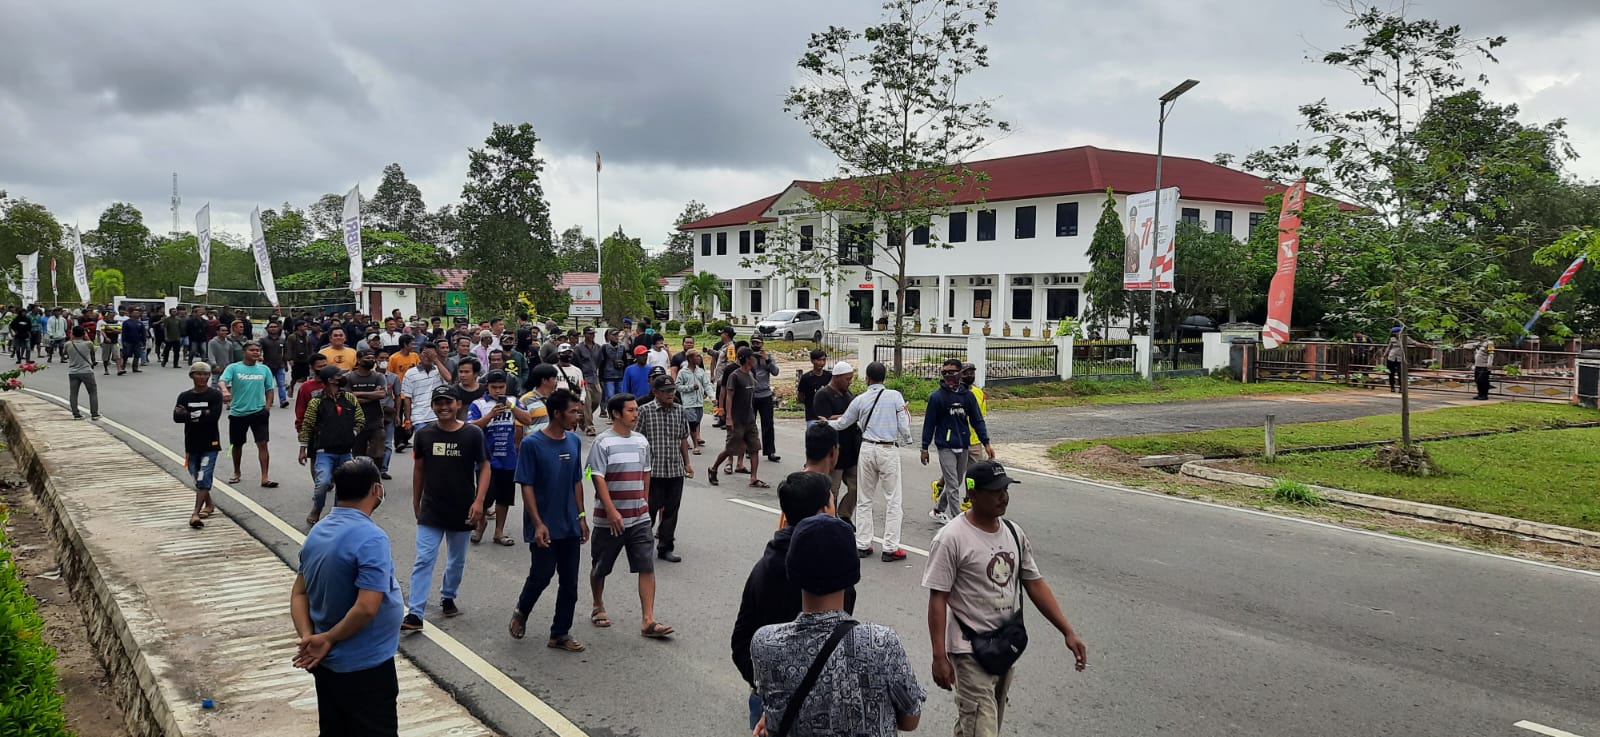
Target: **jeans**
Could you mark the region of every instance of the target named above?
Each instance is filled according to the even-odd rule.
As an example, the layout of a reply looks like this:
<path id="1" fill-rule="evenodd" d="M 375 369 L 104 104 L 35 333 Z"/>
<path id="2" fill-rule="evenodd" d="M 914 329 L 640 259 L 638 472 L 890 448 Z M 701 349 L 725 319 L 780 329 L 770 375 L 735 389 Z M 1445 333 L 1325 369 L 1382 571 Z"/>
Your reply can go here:
<path id="1" fill-rule="evenodd" d="M 674 550 L 676 528 L 683 495 L 684 477 L 680 476 L 674 478 L 652 477 L 650 481 L 648 507 L 652 514 L 652 524 L 657 525 L 657 551 L 668 552 Z"/>
<path id="2" fill-rule="evenodd" d="M 570 635 L 578 595 L 579 567 L 582 551 L 582 544 L 579 538 L 551 539 L 547 549 L 530 542 L 531 559 L 529 572 L 518 598 L 516 610 L 525 614 L 530 613 L 554 576 L 558 579 L 554 618 L 550 631 L 550 639 L 559 639 Z"/>
<path id="3" fill-rule="evenodd" d="M 764 712 L 764 701 L 758 692 L 752 690 L 749 695 L 748 701 L 749 713 L 749 728 L 753 731 L 760 720 Z M 776 734 L 777 726 L 773 726 L 769 731 Z"/>
<path id="4" fill-rule="evenodd" d="M 388 472 L 395 444 L 396 423 L 392 421 L 385 421 L 385 446 L 380 467 L 381 472 Z"/>
<path id="5" fill-rule="evenodd" d="M 415 561 L 410 582 L 410 595 L 408 601 L 408 612 L 420 618 L 424 613 L 441 542 L 445 544 L 447 551 L 447 561 L 441 591 L 441 599 L 454 599 L 463 576 L 468 544 L 471 530 L 449 531 L 419 523 L 417 527 Z"/>
<path id="6" fill-rule="evenodd" d="M 774 417 L 775 396 L 770 395 L 763 397 L 753 397 L 753 407 L 760 421 L 762 440 L 762 454 L 769 457 L 776 455 L 775 444 Z M 752 448 L 750 453 L 754 453 L 756 449 Z"/>
<path id="7" fill-rule="evenodd" d="M 285 369 L 280 367 L 272 370 L 273 377 L 276 382 L 280 405 L 288 401 L 288 388 L 287 373 Z"/>
<path id="8" fill-rule="evenodd" d="M 602 407 L 603 409 L 611 397 L 622 392 L 622 382 L 619 377 L 618 379 L 607 379 L 603 381 L 603 388 Z"/>
<path id="9" fill-rule="evenodd" d="M 354 737 L 391 737 L 398 732 L 397 707 L 398 686 L 395 662 L 392 658 L 379 665 L 364 670 L 341 673 L 319 666 L 311 670 L 315 683 L 319 716 L 319 732 L 325 737 L 336 735 Z"/>
<path id="10" fill-rule="evenodd" d="M 194 480 L 196 489 L 207 490 L 212 488 L 214 471 L 219 454 L 219 450 L 200 453 L 191 453 L 186 456 L 186 467 Z"/>
<path id="11" fill-rule="evenodd" d="M 332 473 L 337 466 L 352 459 L 352 454 L 348 452 L 338 453 L 327 451 L 314 451 L 313 466 L 314 489 L 312 497 L 313 505 L 313 511 L 320 514 L 324 508 L 326 497 L 332 486 Z"/>
<path id="12" fill-rule="evenodd" d="M 935 506 L 935 511 L 941 511 L 953 518 L 961 512 L 961 507 L 965 497 L 965 482 L 969 458 L 967 448 L 936 448 L 942 475 L 942 489 Z M 863 445 L 863 454 L 867 446 Z"/>
<path id="13" fill-rule="evenodd" d="M 75 418 L 82 416 L 79 407 L 79 391 L 82 386 L 88 389 L 91 416 L 99 417 L 99 409 L 97 385 L 97 380 L 91 369 L 89 373 L 81 373 L 69 374 L 70 398 L 70 406 L 72 414 Z"/>
<path id="14" fill-rule="evenodd" d="M 896 446 L 863 442 L 856 471 L 859 482 L 854 510 L 851 519 L 856 529 L 856 542 L 858 549 L 864 550 L 870 548 L 874 530 L 873 503 L 875 495 L 882 497 L 885 509 L 884 515 L 883 550 L 889 552 L 899 550 L 903 513 L 900 455 Z"/>

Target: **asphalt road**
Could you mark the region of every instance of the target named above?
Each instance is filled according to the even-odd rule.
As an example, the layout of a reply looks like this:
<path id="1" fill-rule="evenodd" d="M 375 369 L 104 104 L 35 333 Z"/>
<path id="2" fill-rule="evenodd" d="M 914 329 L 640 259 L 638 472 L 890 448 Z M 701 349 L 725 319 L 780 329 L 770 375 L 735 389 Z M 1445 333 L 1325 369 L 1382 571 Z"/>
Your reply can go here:
<path id="1" fill-rule="evenodd" d="M 1035 612 L 1028 617 L 1033 639 L 1012 691 L 1007 734 L 1154 735 L 1532 735 L 1513 724 L 1525 720 L 1590 737 L 1600 737 L 1600 637 L 1594 624 L 1600 579 L 1583 573 L 1259 513 L 1030 474 L 1012 495 L 1011 517 L 1030 532 L 1046 576 L 1090 649 L 1090 669 L 1078 675 L 1061 640 Z M 728 638 L 743 581 L 776 524 L 775 494 L 730 483 L 714 489 L 702 480 L 706 455 L 687 491 L 679 544 L 684 563 L 659 565 L 658 617 L 680 631 L 669 643 L 637 636 L 639 611 L 630 576 L 613 574 L 607 602 L 617 626 L 601 631 L 587 624 L 587 587 L 582 587 L 575 635 L 591 646 L 581 656 L 552 651 L 541 645 L 553 608 L 553 588 L 530 617 L 530 638 L 513 642 L 504 629 L 529 559 L 526 547 L 474 546 L 470 551 L 459 619 L 431 620 L 591 735 L 744 735 L 746 689 L 729 659 Z M 922 731 L 947 734 L 955 715 L 951 697 L 931 685 L 920 555 L 901 564 L 864 561 L 858 617 L 898 629 L 930 695 Z M 154 368 L 138 375 L 100 377 L 104 414 L 171 448 L 181 448 L 181 428 L 168 419 L 172 400 L 188 383 L 180 370 Z M 540 723 L 453 656 L 417 636 L 407 636 L 403 650 L 508 736 L 550 734 Z M 310 476 L 294 464 L 290 410 L 273 410 L 274 468 L 282 489 L 259 489 L 250 452 L 239 490 L 299 529 L 309 505 Z M 414 555 L 408 463 L 396 462 L 389 502 L 376 515 L 393 537 L 397 568 L 405 582 Z M 907 545 L 926 549 L 936 528 L 925 518 L 931 473 L 907 450 Z M 225 500 L 221 506 L 292 562 L 296 548 L 287 536 Z M 780 465 L 761 474 L 770 481 L 799 466 L 799 421 L 780 422 Z M 28 380 L 34 388 L 65 397 L 66 371 L 59 365 Z M 183 471 L 135 441 L 136 448 L 182 478 Z"/>

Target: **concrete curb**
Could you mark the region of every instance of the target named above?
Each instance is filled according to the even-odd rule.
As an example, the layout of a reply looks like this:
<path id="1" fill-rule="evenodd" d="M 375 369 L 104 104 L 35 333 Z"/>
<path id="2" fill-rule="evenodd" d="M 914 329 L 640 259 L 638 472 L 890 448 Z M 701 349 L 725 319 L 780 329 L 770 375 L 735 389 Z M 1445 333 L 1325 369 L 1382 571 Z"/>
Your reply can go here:
<path id="1" fill-rule="evenodd" d="M 1339 504 L 1470 526 L 1555 541 L 1600 548 L 1600 532 L 1591 531 L 1436 505 L 1365 494 L 1327 487 L 1307 485 L 1323 498 Z M 1221 469 L 1209 465 L 1210 461 L 1189 461 L 1180 468 L 1180 474 L 1207 480 L 1263 489 L 1270 488 L 1280 480 L 1273 477 Z"/>

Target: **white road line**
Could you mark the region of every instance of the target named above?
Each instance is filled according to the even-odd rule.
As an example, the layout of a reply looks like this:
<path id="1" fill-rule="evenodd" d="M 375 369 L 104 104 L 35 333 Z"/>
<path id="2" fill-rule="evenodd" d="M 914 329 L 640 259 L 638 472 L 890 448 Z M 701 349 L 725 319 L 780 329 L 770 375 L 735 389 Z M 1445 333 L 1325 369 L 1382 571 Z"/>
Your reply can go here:
<path id="1" fill-rule="evenodd" d="M 1526 720 L 1515 722 L 1513 726 L 1550 737 L 1580 737 L 1580 735 Z"/>
<path id="2" fill-rule="evenodd" d="M 772 513 L 780 516 L 783 512 L 779 509 L 746 500 L 734 498 L 725 498 L 726 501 L 755 509 Z M 911 553 L 925 557 L 929 555 L 928 551 L 907 545 L 901 544 L 901 549 Z M 885 544 L 882 537 L 875 537 L 871 539 L 880 544 Z"/>
<path id="3" fill-rule="evenodd" d="M 420 633 L 429 639 L 559 737 L 588 737 L 587 733 L 555 709 L 524 688 L 513 679 L 458 640 L 430 626 Z M 304 544 L 305 535 L 242 493 L 219 481 L 213 481 L 213 492 L 220 491 L 228 498 L 244 507 L 287 536 L 298 545 Z M 153 439 L 125 425 L 106 418 L 101 423 L 118 429 L 175 463 L 184 464 L 184 458 Z M 68 401 L 62 397 L 33 389 L 24 389 L 30 393 L 55 402 L 63 406 L 69 406 Z"/>
<path id="4" fill-rule="evenodd" d="M 1372 537 L 1388 541 L 1523 564 L 1600 579 L 1600 572 L 1573 568 L 1550 563 L 1449 545 L 1384 533 L 1358 529 L 1335 524 L 1263 511 L 1108 484 L 1086 479 L 1031 470 L 1008 465 L 1008 472 L 1023 474 L 1090 486 L 1111 491 L 1145 496 L 1239 513 L 1307 525 L 1352 534 Z"/>

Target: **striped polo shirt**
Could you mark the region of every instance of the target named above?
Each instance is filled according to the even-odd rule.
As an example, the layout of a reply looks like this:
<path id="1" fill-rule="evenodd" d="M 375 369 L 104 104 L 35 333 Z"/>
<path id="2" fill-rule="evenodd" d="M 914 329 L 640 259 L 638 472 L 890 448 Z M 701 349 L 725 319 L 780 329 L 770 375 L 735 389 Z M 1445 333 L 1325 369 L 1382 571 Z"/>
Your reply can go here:
<path id="1" fill-rule="evenodd" d="M 642 433 L 634 432 L 627 436 L 620 436 L 610 429 L 598 436 L 592 444 L 587 463 L 588 475 L 605 479 L 613 504 L 627 526 L 650 523 L 646 485 L 650 474 L 650 445 Z M 597 493 L 594 513 L 597 525 L 606 516 Z"/>

